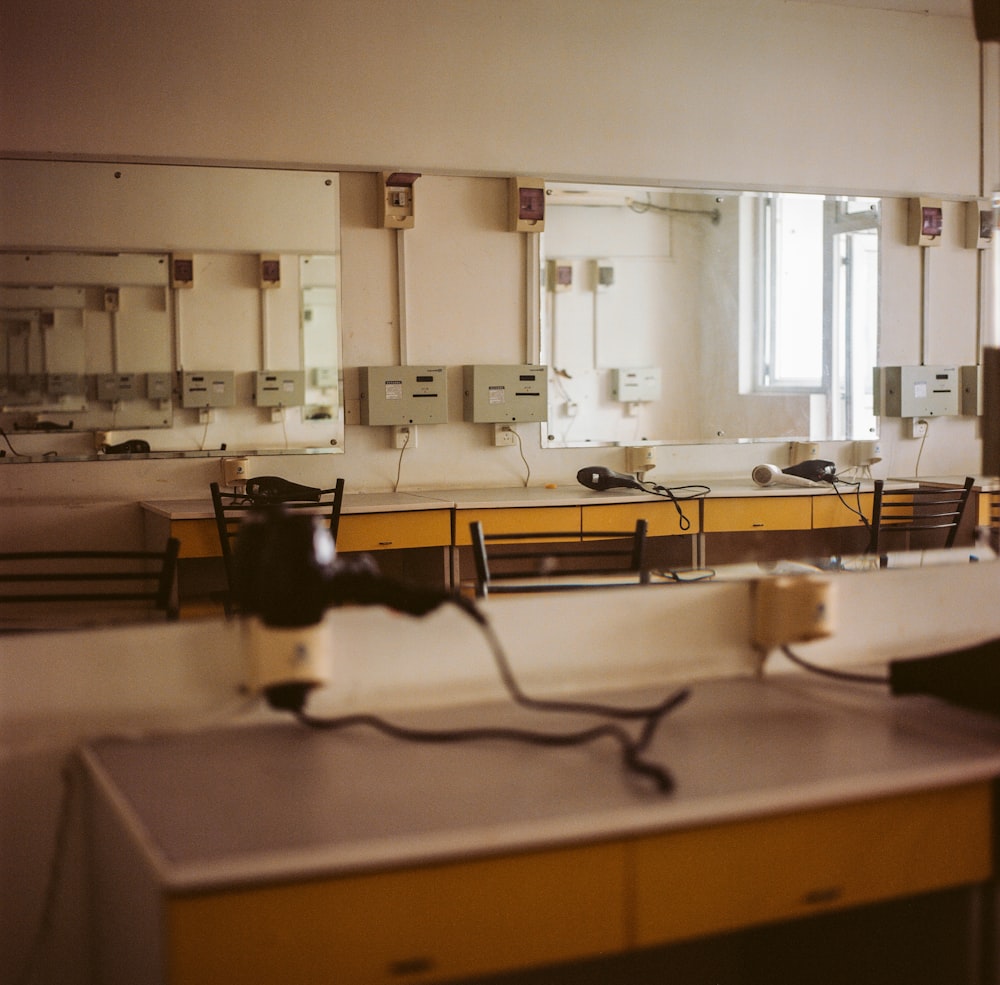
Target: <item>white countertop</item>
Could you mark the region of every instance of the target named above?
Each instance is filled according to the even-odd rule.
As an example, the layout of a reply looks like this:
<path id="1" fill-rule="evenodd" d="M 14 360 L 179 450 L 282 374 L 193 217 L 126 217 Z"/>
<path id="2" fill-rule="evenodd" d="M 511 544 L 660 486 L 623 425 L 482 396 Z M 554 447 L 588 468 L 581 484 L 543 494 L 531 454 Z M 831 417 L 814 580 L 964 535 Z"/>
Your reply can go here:
<path id="1" fill-rule="evenodd" d="M 647 756 L 671 770 L 677 788 L 666 795 L 623 768 L 618 746 L 607 739 L 573 748 L 537 747 L 507 740 L 417 744 L 389 738 L 365 726 L 320 733 L 276 716 L 275 724 L 132 740 L 108 738 L 85 749 L 85 761 L 169 889 L 183 890 L 374 870 L 607 839 L 802 810 L 1000 777 L 1000 721 L 920 697 L 890 698 L 885 689 L 775 673 L 763 680 L 743 677 L 694 683 L 690 698 L 662 721 Z M 598 721 L 581 715 L 532 711 L 501 703 L 389 715 L 396 723 L 434 729 L 503 724 L 542 730 L 572 730 Z M 615 701 L 630 705 L 654 703 L 673 688 L 619 695 Z"/>
<path id="2" fill-rule="evenodd" d="M 571 485 L 485 488 L 453 488 L 418 490 L 407 492 L 345 492 L 342 514 L 444 509 L 528 508 L 620 504 L 624 503 L 667 501 L 665 497 L 633 489 L 621 488 L 598 492 L 576 484 Z M 760 487 L 747 478 L 715 478 L 708 480 L 687 478 L 665 483 L 682 500 L 703 495 L 703 487 L 708 487 L 707 497 L 778 496 L 782 497 L 836 495 L 838 490 L 825 483 L 813 487 L 783 486 Z M 214 516 L 211 499 L 175 499 L 144 500 L 139 504 L 144 510 L 175 520 L 202 519 Z M 857 487 L 853 485 L 839 487 L 840 493 L 853 495 Z M 865 482 L 860 487 L 861 492 L 872 490 L 872 482 Z M 893 481 L 892 486 L 903 487 L 911 482 Z"/>

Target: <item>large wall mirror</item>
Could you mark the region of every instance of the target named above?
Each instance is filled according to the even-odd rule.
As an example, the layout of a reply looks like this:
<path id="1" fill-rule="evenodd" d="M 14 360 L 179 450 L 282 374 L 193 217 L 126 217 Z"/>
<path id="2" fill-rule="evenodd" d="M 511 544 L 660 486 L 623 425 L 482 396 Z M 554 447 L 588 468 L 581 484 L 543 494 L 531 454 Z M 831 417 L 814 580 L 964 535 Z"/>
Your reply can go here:
<path id="1" fill-rule="evenodd" d="M 40 458 L 47 460 L 140 450 L 159 455 L 198 455 L 242 451 L 256 454 L 342 451 L 344 430 L 338 174 L 234 168 L 0 160 L 0 425 L 9 447 L 4 464 Z M 42 433 L 53 450 L 34 456 L 10 439 Z M 94 432 L 98 440 L 59 445 L 82 432 Z"/>
<path id="2" fill-rule="evenodd" d="M 771 192 L 716 191 L 575 183 L 546 183 L 545 231 L 539 236 L 541 281 L 540 358 L 550 366 L 547 447 L 567 447 L 603 444 L 674 443 L 795 439 L 824 440 L 871 438 L 878 433 L 871 384 L 878 353 L 880 203 L 878 199 Z"/>

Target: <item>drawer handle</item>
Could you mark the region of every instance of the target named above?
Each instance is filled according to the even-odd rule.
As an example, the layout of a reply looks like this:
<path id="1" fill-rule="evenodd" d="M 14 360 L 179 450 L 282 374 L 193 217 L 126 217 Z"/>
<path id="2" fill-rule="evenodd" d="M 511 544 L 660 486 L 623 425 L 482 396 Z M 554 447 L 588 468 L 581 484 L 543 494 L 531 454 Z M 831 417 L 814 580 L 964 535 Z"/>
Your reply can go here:
<path id="1" fill-rule="evenodd" d="M 760 521 L 754 521 L 751 525 L 755 528 L 763 528 L 765 525 L 765 523 Z"/>
<path id="2" fill-rule="evenodd" d="M 391 546 L 393 542 L 391 541 L 380 541 L 378 542 L 379 546 Z"/>
<path id="3" fill-rule="evenodd" d="M 435 966 L 433 958 L 426 956 L 415 956 L 410 958 L 402 959 L 390 962 L 388 969 L 390 974 L 395 977 L 399 977 L 425 974 L 433 970 Z"/>
<path id="4" fill-rule="evenodd" d="M 812 890 L 804 895 L 803 902 L 808 905 L 816 905 L 829 904 L 837 901 L 843 896 L 844 892 L 843 887 L 837 886 L 825 887 Z"/>

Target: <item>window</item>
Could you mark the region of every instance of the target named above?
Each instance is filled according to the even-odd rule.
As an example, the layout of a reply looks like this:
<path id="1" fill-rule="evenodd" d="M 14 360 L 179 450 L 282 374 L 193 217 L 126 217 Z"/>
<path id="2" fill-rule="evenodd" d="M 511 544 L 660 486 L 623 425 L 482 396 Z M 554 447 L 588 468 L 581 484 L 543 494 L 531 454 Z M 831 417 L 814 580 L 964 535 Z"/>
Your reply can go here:
<path id="1" fill-rule="evenodd" d="M 752 354 L 752 381 L 749 391 L 759 394 L 813 395 L 814 414 L 825 417 L 827 428 L 814 421 L 814 429 L 836 438 L 876 431 L 871 389 L 872 370 L 877 358 L 879 200 L 779 193 L 751 199 L 743 213 L 752 228 L 743 273 L 752 295 L 750 326 L 753 344 L 743 350 Z"/>

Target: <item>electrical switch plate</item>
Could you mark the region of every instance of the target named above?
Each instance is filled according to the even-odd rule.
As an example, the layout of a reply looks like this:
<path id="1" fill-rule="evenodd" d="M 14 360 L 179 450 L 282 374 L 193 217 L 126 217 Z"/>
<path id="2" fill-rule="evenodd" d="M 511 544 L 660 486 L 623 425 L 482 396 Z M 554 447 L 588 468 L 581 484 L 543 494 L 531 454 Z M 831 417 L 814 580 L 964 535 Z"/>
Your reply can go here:
<path id="1" fill-rule="evenodd" d="M 615 279 L 615 270 L 612 261 L 599 259 L 592 261 L 592 270 L 593 288 L 595 292 L 602 293 L 608 292 L 614 285 Z"/>
<path id="2" fill-rule="evenodd" d="M 547 420 L 547 367 L 538 365 L 468 365 L 463 368 L 463 416 L 466 421 L 481 423 L 507 423 L 541 421 Z"/>
<path id="3" fill-rule="evenodd" d="M 662 395 L 661 370 L 655 367 L 649 368 L 616 368 L 611 370 L 611 381 L 612 399 L 627 403 L 659 401 Z"/>
<path id="4" fill-rule="evenodd" d="M 571 290 L 573 282 L 573 264 L 571 260 L 552 259 L 547 262 L 547 285 L 550 290 L 557 293 Z"/>
<path id="5" fill-rule="evenodd" d="M 170 258 L 170 286 L 175 289 L 189 289 L 194 287 L 193 255 L 189 253 L 173 253 Z"/>
<path id="6" fill-rule="evenodd" d="M 516 177 L 510 179 L 510 218 L 512 231 L 521 232 L 544 232 L 545 202 L 544 181 L 536 178 Z"/>
<path id="7" fill-rule="evenodd" d="M 421 174 L 412 172 L 389 172 L 383 171 L 378 173 L 378 213 L 379 225 L 386 228 L 401 229 L 413 228 L 415 223 L 414 184 Z"/>
<path id="8" fill-rule="evenodd" d="M 182 407 L 203 409 L 219 407 L 230 407 L 235 405 L 235 375 L 233 371 L 221 370 L 211 370 L 207 371 L 185 371 L 182 376 Z"/>
<path id="9" fill-rule="evenodd" d="M 874 377 L 877 413 L 881 416 L 906 418 L 911 417 L 952 416 L 959 414 L 959 397 L 958 366 L 889 366 L 875 368 Z"/>
<path id="10" fill-rule="evenodd" d="M 255 393 L 256 406 L 274 408 L 300 406 L 305 403 L 305 372 L 301 370 L 266 370 L 256 372 Z"/>
<path id="11" fill-rule="evenodd" d="M 374 366 L 362 368 L 360 372 L 361 396 L 361 422 L 367 425 L 391 425 L 438 424 L 447 422 L 447 390 L 444 367 Z"/>
<path id="12" fill-rule="evenodd" d="M 268 255 L 262 254 L 259 259 L 260 275 L 260 288 L 265 289 L 281 288 L 281 263 L 280 256 L 276 255 Z"/>
<path id="13" fill-rule="evenodd" d="M 985 199 L 966 202 L 966 247 L 983 249 L 989 246 L 993 238 L 994 224 L 994 217 L 992 203 Z"/>
<path id="14" fill-rule="evenodd" d="M 935 246 L 940 245 L 943 231 L 943 208 L 941 200 L 921 197 L 910 199 L 909 210 L 908 241 L 909 245 L 926 246 Z"/>

